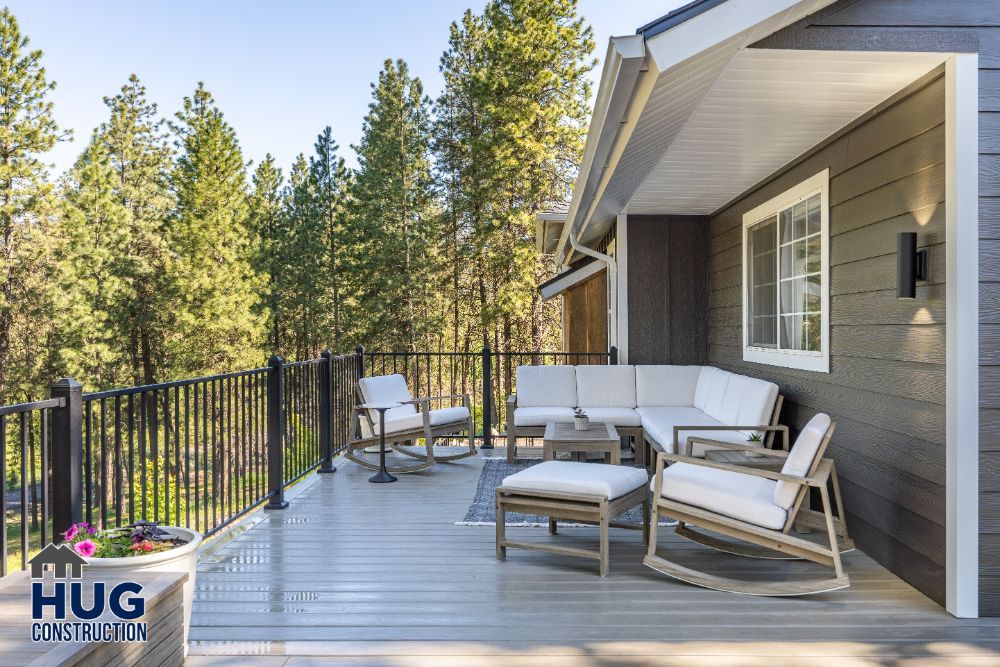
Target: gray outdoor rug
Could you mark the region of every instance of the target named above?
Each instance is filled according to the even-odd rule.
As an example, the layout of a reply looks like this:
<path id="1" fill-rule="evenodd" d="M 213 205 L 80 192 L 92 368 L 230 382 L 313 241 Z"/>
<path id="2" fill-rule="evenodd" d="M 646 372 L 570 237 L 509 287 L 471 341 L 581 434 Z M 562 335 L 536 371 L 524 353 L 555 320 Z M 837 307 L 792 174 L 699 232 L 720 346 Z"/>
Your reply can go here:
<path id="1" fill-rule="evenodd" d="M 511 465 L 502 457 L 484 459 L 484 463 L 478 483 L 475 497 L 466 514 L 464 520 L 456 522 L 456 525 L 471 526 L 496 526 L 496 489 L 506 477 L 542 462 L 541 458 L 519 458 Z M 548 518 L 538 515 L 513 512 L 507 512 L 505 525 L 509 527 L 548 527 Z M 642 524 L 642 506 L 636 506 L 615 518 L 615 523 Z M 560 525 L 568 526 L 581 525 L 561 521 Z M 661 525 L 670 525 L 661 521 Z"/>

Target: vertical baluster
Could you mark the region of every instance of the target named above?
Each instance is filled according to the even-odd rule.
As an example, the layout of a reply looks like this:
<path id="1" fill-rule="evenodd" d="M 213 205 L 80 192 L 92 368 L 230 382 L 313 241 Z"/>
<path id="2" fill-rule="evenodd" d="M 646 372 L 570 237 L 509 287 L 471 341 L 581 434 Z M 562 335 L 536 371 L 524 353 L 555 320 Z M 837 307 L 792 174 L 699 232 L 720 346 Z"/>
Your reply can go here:
<path id="1" fill-rule="evenodd" d="M 85 419 L 84 458 L 84 501 L 85 519 L 87 523 L 92 523 L 92 481 L 93 477 L 92 462 L 92 450 L 93 446 L 92 437 L 92 412 L 90 402 L 84 404 Z"/>
<path id="2" fill-rule="evenodd" d="M 204 382 L 202 388 L 202 457 L 200 477 L 201 481 L 201 497 L 203 508 L 203 527 L 202 532 L 206 532 L 210 529 L 209 516 L 209 452 L 211 441 L 209 434 L 209 397 L 211 382 Z"/>
<path id="3" fill-rule="evenodd" d="M 135 520 L 135 500 L 134 496 L 135 486 L 135 405 L 134 394 L 129 394 L 127 406 L 128 410 L 128 462 L 127 466 L 128 504 L 128 523 L 133 523 Z"/>
<path id="4" fill-rule="evenodd" d="M 41 525 L 41 545 L 49 544 L 49 522 L 50 518 L 49 489 L 49 423 L 50 413 L 49 409 L 42 409 L 41 414 L 40 464 Z"/>
<path id="5" fill-rule="evenodd" d="M 106 529 L 108 525 L 108 500 L 109 494 L 107 468 L 108 470 L 108 446 L 107 423 L 107 404 L 106 399 L 102 398 L 99 400 L 100 418 L 100 440 L 101 444 L 100 469 L 99 476 L 101 492 L 100 505 L 100 519 L 102 529 Z"/>
<path id="6" fill-rule="evenodd" d="M 191 428 L 190 415 L 190 389 L 189 385 L 184 385 L 184 447 L 185 451 L 184 458 L 184 487 L 185 509 L 185 521 L 184 526 L 191 527 L 191 509 L 190 488 L 191 484 L 190 473 L 190 432 Z"/>
<path id="7" fill-rule="evenodd" d="M 192 387 L 193 391 L 193 429 L 194 433 L 193 448 L 188 465 L 191 471 L 193 481 L 194 511 L 195 523 L 196 529 L 202 532 L 201 523 L 201 510 L 199 477 L 198 464 L 198 449 L 202 436 L 200 427 L 201 421 L 200 421 L 199 384 L 195 383 Z"/>
<path id="8" fill-rule="evenodd" d="M 147 429 L 149 416 L 147 394 L 143 391 L 139 396 L 139 489 L 140 497 L 139 501 L 141 516 L 138 518 L 147 519 L 147 474 L 148 436 Z"/>
<path id="9" fill-rule="evenodd" d="M 150 420 L 149 436 L 150 448 L 148 454 L 152 461 L 153 505 L 152 517 L 154 521 L 160 521 L 159 484 L 159 461 L 160 457 L 159 446 L 159 390 L 153 390 L 146 400 L 148 404 L 147 413 L 151 408 L 152 416 Z"/>
<path id="10" fill-rule="evenodd" d="M 29 419 L 29 452 L 30 456 L 29 465 L 30 488 L 31 520 L 31 530 L 39 530 L 38 511 L 38 498 L 36 478 L 36 468 L 35 437 L 34 419 Z M 42 411 L 39 411 L 40 416 Z M 1 487 L 3 482 L 0 482 Z"/>
<path id="11" fill-rule="evenodd" d="M 171 501 L 170 478 L 171 480 L 171 462 L 170 458 L 171 428 L 170 389 L 167 388 L 163 390 L 162 416 L 163 426 L 163 443 L 162 452 L 164 493 L 163 512 L 163 519 L 164 523 L 171 525 Z M 175 524 L 179 522 L 175 517 Z"/>
<path id="12" fill-rule="evenodd" d="M 185 526 L 188 524 L 182 523 L 180 499 L 181 492 L 180 437 L 180 393 L 181 389 L 179 386 L 174 388 L 174 426 L 173 430 L 174 434 L 174 463 L 173 467 L 174 489 L 174 519 L 178 525 Z"/>
<path id="13" fill-rule="evenodd" d="M 5 576 L 7 572 L 8 550 L 8 534 L 6 518 L 7 511 L 6 490 L 7 468 L 7 423 L 5 415 L 0 415 L 0 492 L 0 515 L 2 519 L 0 527 L 0 577 Z"/>
<path id="14" fill-rule="evenodd" d="M 115 432 L 114 455 L 114 486 L 113 493 L 115 506 L 114 507 L 114 525 L 120 525 L 123 512 L 123 485 L 122 474 L 123 456 L 121 405 L 121 396 L 114 396 L 114 416 Z"/>
<path id="15" fill-rule="evenodd" d="M 27 569 L 29 547 L 30 523 L 28 517 L 29 496 L 28 491 L 28 482 L 29 476 L 28 472 L 29 450 L 28 423 L 30 412 L 22 412 L 19 417 L 20 437 L 20 461 L 21 467 L 20 471 L 21 483 L 21 564 L 22 569 Z M 0 484 L 0 488 L 6 485 L 4 479 Z M 6 514 L 2 517 L 6 522 Z"/>

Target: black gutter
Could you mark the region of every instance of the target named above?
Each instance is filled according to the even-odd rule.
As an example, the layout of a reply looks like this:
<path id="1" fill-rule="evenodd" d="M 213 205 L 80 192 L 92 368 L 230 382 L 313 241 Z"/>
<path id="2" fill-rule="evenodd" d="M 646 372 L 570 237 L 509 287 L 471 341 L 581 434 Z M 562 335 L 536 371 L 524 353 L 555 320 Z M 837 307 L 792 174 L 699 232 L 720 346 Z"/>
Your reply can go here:
<path id="1" fill-rule="evenodd" d="M 637 29 L 636 34 L 642 35 L 646 40 L 669 30 L 727 1 L 728 0 L 695 0 L 676 9 L 661 17 Z"/>

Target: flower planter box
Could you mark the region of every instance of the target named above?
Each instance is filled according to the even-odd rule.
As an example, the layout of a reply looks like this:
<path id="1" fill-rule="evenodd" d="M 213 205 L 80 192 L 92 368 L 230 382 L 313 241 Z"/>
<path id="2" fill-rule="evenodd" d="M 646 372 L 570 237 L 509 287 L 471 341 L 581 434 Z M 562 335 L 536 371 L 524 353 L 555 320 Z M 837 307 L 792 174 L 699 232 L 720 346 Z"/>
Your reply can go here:
<path id="1" fill-rule="evenodd" d="M 186 528 L 170 526 L 159 526 L 163 530 L 188 542 L 184 545 L 169 550 L 136 556 L 115 558 L 102 558 L 90 557 L 86 559 L 88 565 L 87 570 L 93 575 L 101 575 L 116 579 L 126 579 L 129 572 L 185 572 L 188 576 L 183 588 L 184 638 L 185 654 L 187 653 L 187 640 L 191 614 L 196 573 L 198 549 L 202 541 L 201 533 Z"/>

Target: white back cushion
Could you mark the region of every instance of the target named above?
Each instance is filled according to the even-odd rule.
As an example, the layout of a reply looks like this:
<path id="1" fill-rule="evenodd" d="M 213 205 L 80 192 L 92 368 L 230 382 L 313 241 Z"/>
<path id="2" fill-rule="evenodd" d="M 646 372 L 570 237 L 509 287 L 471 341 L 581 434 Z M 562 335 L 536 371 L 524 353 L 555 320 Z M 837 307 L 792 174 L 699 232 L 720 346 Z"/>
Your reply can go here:
<path id="1" fill-rule="evenodd" d="M 366 377 L 359 379 L 359 384 L 365 403 L 398 403 L 408 401 L 412 398 L 408 389 L 405 378 L 400 374 Z M 386 422 L 416 413 L 416 407 L 412 404 L 390 409 L 386 413 Z M 369 410 L 372 420 L 376 425 L 379 421 L 379 413 L 375 410 Z"/>
<path id="2" fill-rule="evenodd" d="M 636 404 L 636 386 L 635 367 L 630 365 L 578 365 L 576 369 L 576 383 L 577 405 L 591 407 L 607 407 L 634 408 Z"/>
<path id="3" fill-rule="evenodd" d="M 801 477 L 807 475 L 816 457 L 820 445 L 832 422 L 831 418 L 823 413 L 818 413 L 811 419 L 801 431 L 792 448 L 781 471 L 781 473 Z M 801 486 L 790 482 L 779 481 L 774 491 L 774 501 L 776 505 L 788 510 L 793 504 Z"/>
<path id="4" fill-rule="evenodd" d="M 697 386 L 702 366 L 652 365 L 640 365 L 635 367 L 636 406 L 683 407 L 694 406 Z"/>
<path id="5" fill-rule="evenodd" d="M 744 386 L 737 419 L 737 425 L 766 425 L 770 423 L 779 387 L 774 383 L 759 379 L 744 377 Z"/>
<path id="6" fill-rule="evenodd" d="M 695 395 L 695 406 L 717 419 L 713 412 L 720 413 L 731 374 L 726 371 L 712 367 L 703 367 L 700 373 Z"/>
<path id="7" fill-rule="evenodd" d="M 516 390 L 518 407 L 573 407 L 577 405 L 576 371 L 574 366 L 518 366 L 516 370 Z"/>

